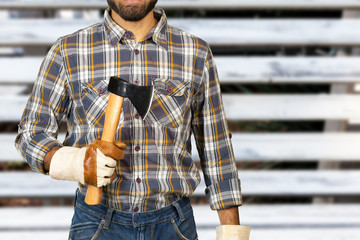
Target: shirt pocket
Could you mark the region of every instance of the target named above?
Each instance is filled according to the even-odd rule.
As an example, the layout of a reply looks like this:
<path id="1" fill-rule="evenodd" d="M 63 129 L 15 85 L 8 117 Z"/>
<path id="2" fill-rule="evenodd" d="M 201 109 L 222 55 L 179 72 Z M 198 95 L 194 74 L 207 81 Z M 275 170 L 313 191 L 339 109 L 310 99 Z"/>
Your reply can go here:
<path id="1" fill-rule="evenodd" d="M 187 108 L 188 101 L 189 89 L 185 81 L 178 80 L 172 79 L 167 79 L 157 78 L 153 80 L 154 90 L 154 94 L 153 99 L 147 119 L 151 122 L 151 123 L 164 126 L 179 127 L 184 118 L 184 114 Z"/>
<path id="2" fill-rule="evenodd" d="M 81 100 L 82 104 L 88 123 L 95 126 L 102 126 L 104 121 L 105 109 L 108 101 L 109 93 L 107 89 L 108 83 L 104 80 L 94 80 L 96 81 L 81 83 Z"/>

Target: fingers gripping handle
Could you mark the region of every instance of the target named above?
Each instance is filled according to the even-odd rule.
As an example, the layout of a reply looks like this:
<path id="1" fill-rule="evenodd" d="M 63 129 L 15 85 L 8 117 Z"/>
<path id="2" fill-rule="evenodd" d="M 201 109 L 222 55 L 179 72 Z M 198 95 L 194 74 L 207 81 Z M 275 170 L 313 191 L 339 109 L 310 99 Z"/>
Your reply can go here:
<path id="1" fill-rule="evenodd" d="M 110 92 L 109 100 L 105 112 L 105 121 L 102 135 L 101 140 L 109 142 L 113 142 L 114 140 L 119 122 L 121 112 L 123 103 L 123 97 L 117 95 Z M 88 205 L 93 205 L 100 204 L 102 196 L 102 188 L 97 188 L 89 184 L 86 196 L 85 201 Z"/>

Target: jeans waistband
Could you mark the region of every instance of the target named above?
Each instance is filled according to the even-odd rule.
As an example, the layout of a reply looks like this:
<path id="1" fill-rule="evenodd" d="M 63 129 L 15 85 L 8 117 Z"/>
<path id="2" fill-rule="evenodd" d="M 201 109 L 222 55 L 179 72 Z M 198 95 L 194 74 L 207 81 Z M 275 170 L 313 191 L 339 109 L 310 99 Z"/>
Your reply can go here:
<path id="1" fill-rule="evenodd" d="M 111 221 L 126 225 L 132 225 L 136 227 L 143 225 L 155 224 L 164 221 L 174 218 L 178 218 L 181 222 L 184 218 L 183 213 L 191 209 L 190 199 L 186 197 L 174 202 L 167 206 L 160 209 L 144 212 L 128 212 L 110 208 L 106 205 L 106 201 L 102 200 L 101 204 L 97 205 L 89 205 L 85 203 L 85 196 L 78 189 L 76 192 L 75 206 L 85 211 L 102 219 L 104 219 L 108 222 Z"/>

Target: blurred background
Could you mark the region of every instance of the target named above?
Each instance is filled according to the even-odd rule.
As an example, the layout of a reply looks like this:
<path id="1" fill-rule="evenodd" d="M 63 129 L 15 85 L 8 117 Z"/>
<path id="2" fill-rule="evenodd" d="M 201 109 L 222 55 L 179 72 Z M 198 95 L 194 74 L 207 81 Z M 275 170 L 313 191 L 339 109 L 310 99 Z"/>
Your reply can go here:
<path id="1" fill-rule="evenodd" d="M 360 240 L 360 95 L 360 0 L 159 0 L 157 7 L 164 8 L 171 24 L 200 37 L 210 43 L 218 68 L 225 107 L 232 135 L 233 145 L 242 186 L 244 204 L 239 208 L 241 224 L 253 227 L 250 236 L 252 240 L 324 239 L 331 240 Z M 76 183 L 56 181 L 40 174 L 32 173 L 15 149 L 14 144 L 18 124 L 42 60 L 52 44 L 57 38 L 100 21 L 107 6 L 105 0 L 0 0 L 0 239 L 67 239 L 73 210 L 72 206 Z M 215 239 L 215 227 L 219 224 L 216 212 L 211 211 L 204 195 L 205 187 L 203 181 L 192 197 L 199 237 L 208 240 Z M 61 129 L 59 139 L 63 138 L 65 129 Z M 194 152 L 194 159 L 198 162 L 198 156 Z"/>

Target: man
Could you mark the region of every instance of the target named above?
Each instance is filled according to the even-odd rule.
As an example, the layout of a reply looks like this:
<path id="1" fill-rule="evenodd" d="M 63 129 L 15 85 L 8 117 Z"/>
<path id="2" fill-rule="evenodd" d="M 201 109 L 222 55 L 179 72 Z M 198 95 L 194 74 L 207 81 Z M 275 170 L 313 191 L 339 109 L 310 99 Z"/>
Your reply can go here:
<path id="1" fill-rule="evenodd" d="M 107 0 L 111 9 L 105 10 L 104 21 L 58 39 L 52 47 L 43 62 L 19 126 L 19 133 L 16 139 L 16 147 L 30 165 L 34 171 L 47 174 L 56 179 L 78 181 L 79 185 L 75 201 L 75 209 L 70 232 L 70 239 L 198 239 L 189 198 L 200 181 L 200 175 L 191 157 L 191 132 L 195 138 L 207 187 L 206 192 L 211 208 L 218 211 L 221 225 L 239 225 L 238 207 L 242 204 L 240 182 L 238 178 L 226 119 L 223 107 L 216 67 L 208 44 L 201 39 L 169 25 L 162 9 L 154 8 L 157 0 Z M 129 101 L 125 99 L 115 143 L 111 144 L 96 139 L 101 138 L 104 121 L 104 112 L 109 95 L 107 86 L 111 76 L 116 76 L 138 85 L 153 85 L 155 89 L 150 112 L 143 120 Z M 102 204 L 93 206 L 87 205 L 84 200 L 88 184 L 103 188 Z M 61 144 L 56 138 L 61 120 L 66 120 L 67 130 L 65 141 Z M 95 161 L 96 176 L 86 163 Z"/>

